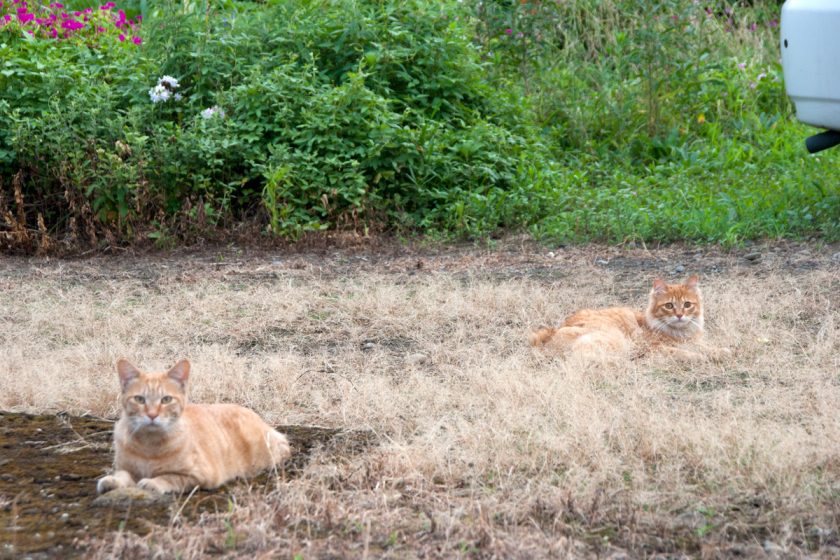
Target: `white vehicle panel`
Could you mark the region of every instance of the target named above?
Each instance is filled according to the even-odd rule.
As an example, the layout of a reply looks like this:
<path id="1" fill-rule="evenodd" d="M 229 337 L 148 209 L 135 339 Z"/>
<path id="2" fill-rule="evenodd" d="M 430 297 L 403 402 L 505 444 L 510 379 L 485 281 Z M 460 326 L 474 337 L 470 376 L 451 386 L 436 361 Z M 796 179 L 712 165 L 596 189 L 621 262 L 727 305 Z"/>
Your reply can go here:
<path id="1" fill-rule="evenodd" d="M 799 120 L 808 124 L 833 130 L 840 130 L 840 0 L 787 0 L 782 9 L 780 44 L 786 91 L 796 107 L 796 115 Z"/>

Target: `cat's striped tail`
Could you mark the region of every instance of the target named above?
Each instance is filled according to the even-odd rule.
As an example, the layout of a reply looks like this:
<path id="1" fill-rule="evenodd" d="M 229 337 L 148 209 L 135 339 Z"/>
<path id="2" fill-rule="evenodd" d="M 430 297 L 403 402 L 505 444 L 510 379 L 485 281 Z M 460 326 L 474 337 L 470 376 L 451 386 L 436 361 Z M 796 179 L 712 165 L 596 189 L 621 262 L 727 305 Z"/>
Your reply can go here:
<path id="1" fill-rule="evenodd" d="M 558 329 L 552 328 L 543 327 L 531 333 L 529 337 L 529 341 L 531 345 L 536 347 L 545 345 L 556 333 Z"/>

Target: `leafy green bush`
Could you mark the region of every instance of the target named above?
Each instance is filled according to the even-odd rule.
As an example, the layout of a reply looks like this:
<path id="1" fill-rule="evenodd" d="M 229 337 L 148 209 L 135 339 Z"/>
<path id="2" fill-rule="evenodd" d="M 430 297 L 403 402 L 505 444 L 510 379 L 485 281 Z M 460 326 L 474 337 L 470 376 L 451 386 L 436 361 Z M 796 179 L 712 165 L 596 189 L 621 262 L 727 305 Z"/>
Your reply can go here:
<path id="1" fill-rule="evenodd" d="M 59 59 L 83 87 L 68 87 L 67 81 L 43 84 L 41 98 L 54 99 L 38 118 L 16 113 L 17 130 L 13 142 L 16 165 L 25 172 L 26 196 L 51 201 L 41 211 L 53 229 L 69 222 L 66 192 L 80 193 L 110 236 L 130 238 L 153 220 L 158 228 L 190 209 L 201 208 L 202 220 L 214 225 L 264 216 L 273 233 L 296 236 L 305 231 L 345 225 L 394 224 L 448 228 L 453 222 L 449 211 L 433 212 L 438 204 L 460 204 L 459 196 L 512 185 L 519 156 L 528 142 L 504 126 L 516 108 L 496 109 L 501 97 L 483 80 L 482 65 L 465 26 L 453 25 L 453 11 L 428 2 L 375 3 L 336 1 L 323 6 L 302 2 L 265 6 L 243 5 L 216 12 L 180 14 L 176 21 L 170 8 L 145 18 L 143 48 L 132 54 L 117 52 L 133 64 L 133 79 L 109 75 L 116 65 L 106 55 L 79 44 L 71 57 L 51 45 L 39 44 L 38 57 Z M 210 119 L 202 117 L 212 105 L 220 108 Z"/>
<path id="2" fill-rule="evenodd" d="M 840 232 L 840 194 L 831 179 L 839 159 L 835 152 L 809 158 L 801 142 L 811 131 L 795 121 L 783 87 L 778 51 L 778 2 L 711 3 L 665 0 L 644 5 L 624 0 L 554 2 L 526 1 L 470 3 L 486 58 L 494 61 L 493 77 L 500 87 L 518 86 L 522 96 L 529 100 L 534 123 L 541 127 L 544 142 L 563 171 L 549 175 L 537 173 L 521 195 L 534 201 L 519 223 L 538 236 L 562 240 L 685 239 L 733 243 L 752 238 L 820 234 L 835 240 Z"/>
<path id="3" fill-rule="evenodd" d="M 800 144 L 808 130 L 794 121 L 782 84 L 776 43 L 777 2 L 704 6 L 687 0 L 663 0 L 642 13 L 630 0 L 408 2 L 361 0 L 239 2 L 211 0 L 130 5 L 145 12 L 142 25 L 114 7 L 91 14 L 114 27 L 106 32 L 79 31 L 62 38 L 29 33 L 19 24 L 0 27 L 0 119 L 11 125 L 0 130 L 0 215 L 24 198 L 25 228 L 53 238 L 113 243 L 253 225 L 268 233 L 291 237 L 328 228 L 397 228 L 449 236 L 481 236 L 500 228 L 527 229 L 537 236 L 562 240 L 689 239 L 735 243 L 747 238 L 818 234 L 837 239 L 840 208 L 836 186 L 828 181 L 838 155 L 805 156 Z M 0 232 L 6 243 L 21 224 L 7 220 Z"/>

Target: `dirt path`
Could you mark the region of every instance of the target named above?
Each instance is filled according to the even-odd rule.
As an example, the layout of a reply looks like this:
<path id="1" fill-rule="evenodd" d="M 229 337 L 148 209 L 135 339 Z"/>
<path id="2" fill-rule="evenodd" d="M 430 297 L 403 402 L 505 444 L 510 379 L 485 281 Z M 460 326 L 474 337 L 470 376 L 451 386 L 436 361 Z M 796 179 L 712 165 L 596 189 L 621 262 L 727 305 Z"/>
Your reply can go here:
<path id="1" fill-rule="evenodd" d="M 762 276 L 772 271 L 784 270 L 792 273 L 840 266 L 840 243 L 777 242 L 756 244 L 728 249 L 712 246 L 671 245 L 657 248 L 631 244 L 622 247 L 590 245 L 573 247 L 542 245 L 525 238 L 508 238 L 481 244 L 433 245 L 402 244 L 391 242 L 305 249 L 290 248 L 274 251 L 250 248 L 215 247 L 144 255 L 125 253 L 68 260 L 12 257 L 0 258 L 0 281 L 20 280 L 31 275 L 63 278 L 70 282 L 90 282 L 98 279 L 121 280 L 134 279 L 152 284 L 163 279 L 178 279 L 188 282 L 199 278 L 238 277 L 243 281 L 275 279 L 286 274 L 302 276 L 358 276 L 366 273 L 415 275 L 422 274 L 484 274 L 499 278 L 526 276 L 533 278 L 559 278 L 569 266 L 590 265 L 599 269 L 617 272 L 624 278 L 634 278 L 641 274 L 670 272 L 677 275 L 685 271 L 714 276 L 727 272 Z"/>

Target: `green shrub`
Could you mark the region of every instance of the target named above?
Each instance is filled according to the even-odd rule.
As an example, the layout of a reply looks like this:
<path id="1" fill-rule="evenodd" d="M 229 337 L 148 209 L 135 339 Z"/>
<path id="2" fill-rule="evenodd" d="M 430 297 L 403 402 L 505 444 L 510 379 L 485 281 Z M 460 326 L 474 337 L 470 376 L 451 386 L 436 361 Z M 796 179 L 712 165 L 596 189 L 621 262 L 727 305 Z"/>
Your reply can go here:
<path id="1" fill-rule="evenodd" d="M 536 236 L 560 240 L 686 239 L 733 243 L 749 238 L 812 235 L 837 239 L 840 210 L 837 189 L 829 180 L 838 160 L 834 153 L 808 158 L 800 144 L 809 129 L 795 122 L 784 92 L 776 42 L 777 2 L 701 5 L 688 0 L 663 0 L 642 11 L 631 0 L 549 2 L 509 0 L 452 2 L 351 0 L 240 2 L 209 0 L 130 5 L 144 12 L 144 22 L 131 28 L 138 43 L 86 31 L 62 40 L 29 35 L 17 27 L 0 28 L 0 118 L 10 126 L 0 128 L 0 211 L 13 208 L 13 183 L 22 187 L 27 228 L 45 230 L 53 237 L 114 243 L 254 225 L 267 233 L 291 237 L 328 228 L 399 229 L 447 236 L 482 236 L 502 228 L 528 230 Z M 14 227 L 0 224 L 0 241 Z"/>

